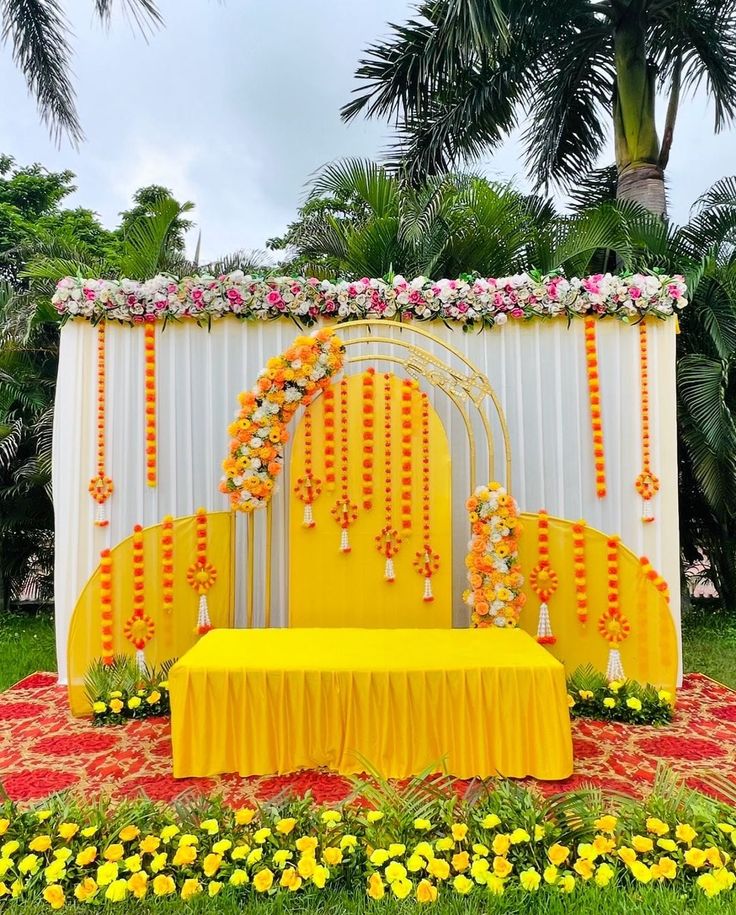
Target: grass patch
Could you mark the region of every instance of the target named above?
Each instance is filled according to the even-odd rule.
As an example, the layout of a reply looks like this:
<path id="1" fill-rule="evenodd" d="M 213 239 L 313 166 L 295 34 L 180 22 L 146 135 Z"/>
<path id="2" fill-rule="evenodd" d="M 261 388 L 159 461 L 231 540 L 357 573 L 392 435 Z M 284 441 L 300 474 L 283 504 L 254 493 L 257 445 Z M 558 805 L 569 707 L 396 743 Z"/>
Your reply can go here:
<path id="1" fill-rule="evenodd" d="M 0 690 L 3 690 L 27 676 L 37 671 L 56 671 L 55 642 L 53 615 L 48 611 L 36 612 L 9 612 L 0 621 Z"/>
<path id="2" fill-rule="evenodd" d="M 685 672 L 700 672 L 731 688 L 736 689 L 736 617 L 733 613 L 702 607 L 696 605 L 688 610 L 683 619 L 683 651 Z"/>

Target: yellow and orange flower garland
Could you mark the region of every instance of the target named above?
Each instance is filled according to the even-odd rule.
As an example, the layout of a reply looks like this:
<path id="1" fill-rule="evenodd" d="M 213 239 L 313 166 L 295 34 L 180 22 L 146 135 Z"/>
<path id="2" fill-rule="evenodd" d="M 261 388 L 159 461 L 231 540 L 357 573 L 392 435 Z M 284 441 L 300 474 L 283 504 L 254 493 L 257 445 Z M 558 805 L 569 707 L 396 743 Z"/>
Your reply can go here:
<path id="1" fill-rule="evenodd" d="M 548 603 L 558 587 L 558 575 L 551 566 L 549 555 L 549 521 L 547 512 L 541 508 L 538 514 L 538 561 L 530 576 L 530 586 L 540 601 L 537 635 L 537 641 L 541 644 L 553 644 L 557 641 L 552 631 Z"/>
<path id="2" fill-rule="evenodd" d="M 197 553 L 196 560 L 187 570 L 187 581 L 199 596 L 198 605 L 198 613 L 196 631 L 201 635 L 212 629 L 207 600 L 207 593 L 215 583 L 217 578 L 217 570 L 207 557 L 207 514 L 205 508 L 198 508 L 196 515 L 196 549 Z"/>
<path id="3" fill-rule="evenodd" d="M 161 588 L 163 617 L 166 629 L 166 644 L 170 644 L 170 639 L 172 631 L 172 619 L 174 600 L 174 571 L 173 558 L 174 554 L 173 525 L 173 518 L 170 514 L 162 519 L 160 538 L 161 562 Z"/>
<path id="4" fill-rule="evenodd" d="M 420 396 L 421 412 L 421 458 L 422 466 L 421 471 L 422 491 L 421 495 L 422 513 L 422 549 L 415 554 L 414 567 L 424 580 L 423 600 L 429 602 L 434 599 L 431 578 L 439 570 L 440 562 L 440 555 L 434 552 L 431 543 L 430 457 L 429 438 L 429 400 L 427 394 L 422 392 Z"/>
<path id="5" fill-rule="evenodd" d="M 645 524 L 655 521 L 652 511 L 651 501 L 660 488 L 660 481 L 651 468 L 651 453 L 649 399 L 648 353 L 648 341 L 646 320 L 642 320 L 639 325 L 640 363 L 641 430 L 642 464 L 642 470 L 635 482 L 635 487 L 643 502 L 642 520 Z"/>
<path id="6" fill-rule="evenodd" d="M 374 405 L 375 395 L 375 369 L 370 366 L 362 376 L 362 402 L 363 406 L 362 421 L 362 481 L 363 509 L 367 511 L 372 510 L 375 425 Z"/>
<path id="7" fill-rule="evenodd" d="M 406 378 L 402 380 L 401 391 L 401 462 L 400 497 L 401 529 L 406 532 L 412 528 L 412 443 L 413 423 L 412 419 L 414 398 L 417 385 L 413 379 Z"/>
<path id="8" fill-rule="evenodd" d="M 294 490 L 297 496 L 304 503 L 303 526 L 312 529 L 315 524 L 312 505 L 321 493 L 321 480 L 314 476 L 313 469 L 312 418 L 311 407 L 307 407 L 304 416 L 304 469 L 303 476 L 298 478 Z"/>
<path id="9" fill-rule="evenodd" d="M 88 489 L 92 498 L 96 504 L 94 525 L 102 527 L 107 526 L 109 522 L 105 515 L 104 507 L 114 490 L 112 479 L 106 475 L 106 351 L 105 322 L 101 321 L 97 328 L 97 422 L 96 433 L 97 455 L 97 474 L 90 480 Z"/>
<path id="10" fill-rule="evenodd" d="M 619 581 L 619 549 L 620 537 L 612 536 L 607 539 L 607 608 L 599 618 L 598 627 L 600 635 L 608 642 L 610 647 L 606 675 L 609 681 L 617 681 L 625 679 L 625 675 L 618 646 L 629 636 L 630 626 L 628 619 L 621 613 L 620 606 Z"/>
<path id="11" fill-rule="evenodd" d="M 348 419 L 348 386 L 347 379 L 343 378 L 339 384 L 340 402 L 340 496 L 331 510 L 332 516 L 341 529 L 341 534 L 339 550 L 343 553 L 349 553 L 351 549 L 349 538 L 349 528 L 358 518 L 358 505 L 351 500 L 349 492 L 349 452 Z"/>
<path id="12" fill-rule="evenodd" d="M 670 597 L 668 584 L 664 578 L 655 570 L 650 561 L 646 556 L 642 556 L 639 560 L 644 575 L 654 586 L 654 587 L 664 595 L 666 601 L 669 603 Z"/>
<path id="13" fill-rule="evenodd" d="M 468 571 L 469 588 L 463 593 L 463 600 L 472 609 L 472 622 L 475 627 L 484 628 L 495 625 L 502 628 L 516 626 L 525 600 L 522 590 L 524 580 L 518 560 L 518 537 L 522 529 L 516 502 L 498 482 L 493 482 L 477 488 L 466 504 L 471 524 L 472 538 L 466 564 Z"/>
<path id="14" fill-rule="evenodd" d="M 101 650 L 103 665 L 108 666 L 113 664 L 114 659 L 112 590 L 113 586 L 113 565 L 111 549 L 106 548 L 101 551 L 100 558 L 100 580 L 101 634 Z"/>
<path id="15" fill-rule="evenodd" d="M 156 327 L 154 323 L 146 323 L 145 328 L 145 439 L 146 479 L 148 487 L 155 487 L 157 483 L 157 401 L 156 378 Z"/>
<path id="16" fill-rule="evenodd" d="M 344 347 L 332 328 L 322 328 L 311 336 L 299 336 L 282 355 L 271 358 L 260 374 L 252 391 L 240 393 L 239 400 L 241 409 L 228 430 L 231 437 L 229 454 L 223 463 L 224 476 L 219 489 L 230 497 L 232 509 L 248 512 L 265 506 L 272 496 L 276 480 L 283 468 L 283 445 L 288 439 L 287 425 L 300 405 L 307 405 L 330 386 L 330 378 L 342 369 Z M 326 482 L 329 489 L 330 476 L 326 474 Z"/>
<path id="17" fill-rule="evenodd" d="M 606 482 L 606 471 L 601 408 L 600 383 L 597 346 L 597 318 L 588 315 L 584 322 L 584 332 L 590 411 L 592 431 L 594 459 L 596 493 L 599 498 L 605 498 L 607 489 Z"/>
<path id="18" fill-rule="evenodd" d="M 139 669 L 144 671 L 146 667 L 144 651 L 145 647 L 155 634 L 155 627 L 153 621 L 145 612 L 145 579 L 143 530 L 141 525 L 135 525 L 133 532 L 132 545 L 133 593 L 133 612 L 124 625 L 123 631 L 126 638 L 136 648 L 136 659 Z"/>
<path id="19" fill-rule="evenodd" d="M 335 470 L 335 402 L 334 391 L 333 387 L 327 387 L 324 392 L 324 466 L 325 486 L 328 491 L 334 491 L 336 479 Z"/>
<path id="20" fill-rule="evenodd" d="M 392 409 L 392 381 L 393 377 L 391 373 L 385 373 L 383 377 L 384 425 L 384 525 L 379 535 L 375 537 L 377 551 L 385 557 L 384 577 L 387 582 L 393 583 L 395 579 L 395 572 L 393 558 L 397 553 L 401 543 L 401 537 L 393 525 L 392 444 L 392 428 L 393 424 Z"/>
<path id="21" fill-rule="evenodd" d="M 573 567 L 577 616 L 580 623 L 585 624 L 588 618 L 587 584 L 585 558 L 585 537 L 586 523 L 583 519 L 572 524 L 573 552 Z"/>

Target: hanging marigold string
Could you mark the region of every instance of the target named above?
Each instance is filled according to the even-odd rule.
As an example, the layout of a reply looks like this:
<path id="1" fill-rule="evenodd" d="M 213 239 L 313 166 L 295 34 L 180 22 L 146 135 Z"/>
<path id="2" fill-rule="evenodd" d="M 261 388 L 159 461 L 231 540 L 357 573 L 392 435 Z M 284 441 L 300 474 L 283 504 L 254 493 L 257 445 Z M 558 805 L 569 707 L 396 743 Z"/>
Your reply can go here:
<path id="1" fill-rule="evenodd" d="M 440 556 L 433 551 L 431 543 L 430 458 L 429 401 L 427 394 L 422 392 L 420 396 L 421 412 L 421 478 L 422 490 L 421 494 L 422 516 L 422 549 L 415 554 L 414 567 L 424 580 L 423 600 L 429 602 L 434 599 L 432 588 L 432 577 L 440 568 Z"/>
<path id="2" fill-rule="evenodd" d="M 356 520 L 358 515 L 358 506 L 350 500 L 349 489 L 349 449 L 348 426 L 348 379 L 342 378 L 339 388 L 340 394 L 340 496 L 331 511 L 334 519 L 341 529 L 340 551 L 348 554 L 351 550 L 348 529 Z"/>
<path id="3" fill-rule="evenodd" d="M 393 559 L 401 545 L 401 538 L 393 523 L 392 434 L 393 421 L 392 406 L 392 377 L 391 373 L 385 373 L 383 388 L 384 414 L 384 525 L 381 531 L 375 538 L 377 551 L 385 557 L 384 577 L 387 582 L 391 583 L 395 582 L 395 571 Z"/>
<path id="4" fill-rule="evenodd" d="M 660 481 L 651 468 L 651 455 L 649 391 L 648 348 L 648 334 L 646 321 L 642 319 L 639 325 L 640 377 L 642 470 L 635 482 L 635 487 L 642 500 L 642 521 L 649 524 L 655 520 L 652 510 L 651 501 L 660 488 Z"/>
<path id="5" fill-rule="evenodd" d="M 174 554 L 173 537 L 173 518 L 170 514 L 163 518 L 161 525 L 160 545 L 161 555 L 161 586 L 163 617 L 166 634 L 165 638 L 167 646 L 171 644 L 172 630 L 172 619 L 174 600 L 174 571 L 173 558 Z"/>
<path id="6" fill-rule="evenodd" d="M 97 327 L 97 425 L 96 429 L 97 465 L 96 475 L 90 480 L 88 488 L 90 494 L 95 503 L 95 514 L 94 525 L 105 528 L 109 523 L 105 510 L 106 504 L 113 492 L 113 482 L 106 472 L 106 321 L 101 321 Z"/>
<path id="7" fill-rule="evenodd" d="M 336 482 L 335 467 L 335 420 L 334 387 L 328 387 L 324 392 L 323 398 L 324 408 L 324 468 L 325 486 L 328 491 L 334 491 Z"/>
<path id="8" fill-rule="evenodd" d="M 216 581 L 217 577 L 217 570 L 207 557 L 208 535 L 207 511 L 203 508 L 198 508 L 196 515 L 196 560 L 187 570 L 187 581 L 199 596 L 198 603 L 198 613 L 196 631 L 200 635 L 204 634 L 213 628 L 209 614 L 207 594 Z"/>
<path id="9" fill-rule="evenodd" d="M 619 549 L 620 537 L 612 536 L 607 539 L 606 547 L 607 563 L 607 607 L 599 619 L 598 626 L 599 634 L 610 644 L 606 675 L 609 681 L 619 681 L 625 679 L 625 675 L 618 645 L 628 637 L 630 630 L 630 624 L 626 617 L 621 613 L 620 606 L 619 579 Z"/>
<path id="10" fill-rule="evenodd" d="M 586 316 L 584 330 L 589 399 L 592 430 L 596 493 L 599 498 L 604 498 L 607 492 L 605 457 L 603 435 L 597 341 L 597 318 L 590 316 Z"/>
<path id="11" fill-rule="evenodd" d="M 140 672 L 146 672 L 146 664 L 144 651 L 145 647 L 155 634 L 155 627 L 151 618 L 145 614 L 145 579 L 143 530 L 141 525 L 134 525 L 132 541 L 133 598 L 132 614 L 124 625 L 124 635 L 136 650 L 136 661 Z"/>
<path id="12" fill-rule="evenodd" d="M 148 486 L 154 488 L 157 484 L 157 412 L 156 369 L 156 325 L 150 322 L 145 325 L 145 437 L 146 481 Z"/>
<path id="13" fill-rule="evenodd" d="M 374 437 L 375 433 L 374 423 L 375 419 L 375 368 L 369 367 L 362 377 L 362 494 L 363 498 L 362 505 L 363 509 L 367 511 L 372 509 L 373 501 Z"/>
<path id="14" fill-rule="evenodd" d="M 540 510 L 538 514 L 538 561 L 530 576 L 530 586 L 540 601 L 537 636 L 537 641 L 541 644 L 553 644 L 557 641 L 552 631 L 548 603 L 558 587 L 558 577 L 556 572 L 552 569 L 549 558 L 549 524 L 548 513 L 544 510 Z"/>
<path id="15" fill-rule="evenodd" d="M 659 591 L 664 595 L 666 601 L 669 603 L 670 597 L 668 584 L 664 578 L 655 570 L 650 561 L 646 556 L 642 556 L 639 560 L 644 575 L 654 586 Z"/>
<path id="16" fill-rule="evenodd" d="M 113 624 L 113 576 L 113 563 L 111 549 L 103 549 L 100 555 L 100 596 L 101 618 L 101 650 L 103 665 L 110 666 L 114 661 Z"/>
<path id="17" fill-rule="evenodd" d="M 401 389 L 401 462 L 400 497 L 401 529 L 407 531 L 411 529 L 412 523 L 412 443 L 413 423 L 412 419 L 414 395 L 416 384 L 412 379 L 403 379 Z"/>
<path id="18" fill-rule="evenodd" d="M 579 622 L 584 625 L 588 619 L 587 581 L 585 559 L 585 537 L 586 523 L 583 519 L 572 524 L 573 546 L 573 566 L 576 604 L 576 610 Z"/>
<path id="19" fill-rule="evenodd" d="M 315 525 L 313 510 L 313 504 L 322 492 L 321 480 L 313 475 L 313 435 L 311 407 L 307 407 L 304 416 L 304 466 L 303 475 L 298 478 L 294 490 L 297 496 L 304 504 L 303 525 L 311 530 Z"/>

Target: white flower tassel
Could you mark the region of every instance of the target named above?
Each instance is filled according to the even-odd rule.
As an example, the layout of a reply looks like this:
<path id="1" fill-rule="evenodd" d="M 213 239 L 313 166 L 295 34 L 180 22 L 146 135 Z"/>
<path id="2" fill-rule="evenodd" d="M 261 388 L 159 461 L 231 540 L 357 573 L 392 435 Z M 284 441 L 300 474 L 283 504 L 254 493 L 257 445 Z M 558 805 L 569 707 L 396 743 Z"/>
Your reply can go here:
<path id="1" fill-rule="evenodd" d="M 625 675 L 619 650 L 616 648 L 611 648 L 609 652 L 606 675 L 608 682 L 617 681 L 621 681 L 625 679 Z"/>
<path id="2" fill-rule="evenodd" d="M 213 628 L 211 622 L 209 615 L 206 594 L 200 594 L 199 598 L 198 613 L 197 630 L 199 634 L 204 634 Z"/>
<path id="3" fill-rule="evenodd" d="M 340 544 L 340 551 L 344 553 L 349 553 L 351 550 L 348 533 L 347 527 L 342 528 Z"/>
<path id="4" fill-rule="evenodd" d="M 547 602 L 540 603 L 537 634 L 537 641 L 541 644 L 554 644 L 556 638 L 553 634 Z"/>
<path id="5" fill-rule="evenodd" d="M 100 502 L 96 502 L 94 522 L 94 525 L 98 527 L 106 527 L 109 523 L 107 518 L 106 503 Z"/>
<path id="6" fill-rule="evenodd" d="M 642 523 L 651 523 L 655 520 L 653 511 L 652 500 L 650 499 L 642 499 Z"/>
<path id="7" fill-rule="evenodd" d="M 144 653 L 143 649 L 137 649 L 135 657 L 137 666 L 139 671 L 143 675 L 145 675 L 147 671 L 147 667 Z"/>
<path id="8" fill-rule="evenodd" d="M 423 601 L 430 602 L 434 600 L 433 591 L 432 593 L 431 576 L 424 577 L 424 586 Z"/>
<path id="9" fill-rule="evenodd" d="M 304 506 L 303 522 L 303 526 L 307 528 L 312 528 L 315 526 L 315 522 L 313 516 L 312 504 L 307 502 Z"/>
<path id="10" fill-rule="evenodd" d="M 387 557 L 385 563 L 385 570 L 384 577 L 387 582 L 392 583 L 395 581 L 395 572 L 393 560 L 391 557 Z"/>

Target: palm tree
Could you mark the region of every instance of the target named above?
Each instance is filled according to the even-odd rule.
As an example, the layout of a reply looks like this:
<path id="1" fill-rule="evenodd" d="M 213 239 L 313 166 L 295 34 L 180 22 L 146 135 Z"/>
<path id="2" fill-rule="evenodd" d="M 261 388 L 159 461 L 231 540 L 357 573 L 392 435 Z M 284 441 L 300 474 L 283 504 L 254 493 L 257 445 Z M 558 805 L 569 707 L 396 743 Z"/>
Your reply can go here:
<path id="1" fill-rule="evenodd" d="M 14 61 L 24 76 L 30 92 L 36 99 L 43 122 L 47 124 L 58 141 L 64 133 L 75 143 L 84 138 L 77 113 L 69 63 L 72 53 L 70 43 L 70 28 L 61 0 L 1 0 L 0 5 L 0 33 L 3 41 L 9 43 Z M 155 0 L 121 0 L 122 5 L 143 33 L 162 22 Z M 109 24 L 116 0 L 92 0 L 93 12 L 104 26 Z"/>
<path id="2" fill-rule="evenodd" d="M 568 188 L 594 167 L 612 130 L 615 147 L 618 198 L 640 203 L 659 216 L 666 212 L 664 174 L 670 154 L 682 93 L 704 84 L 713 107 L 716 132 L 732 121 L 736 112 L 736 0 L 456 0 L 423 0 L 416 18 L 403 25 L 393 25 L 390 39 L 370 46 L 356 73 L 361 82 L 354 99 L 341 110 L 345 121 L 363 113 L 394 119 L 400 130 L 396 159 L 414 175 L 436 174 L 500 145 L 512 129 L 522 126 L 528 169 L 540 187 L 552 182 Z M 657 93 L 668 95 L 662 139 L 657 135 L 655 112 Z"/>

